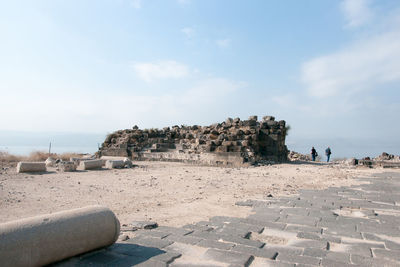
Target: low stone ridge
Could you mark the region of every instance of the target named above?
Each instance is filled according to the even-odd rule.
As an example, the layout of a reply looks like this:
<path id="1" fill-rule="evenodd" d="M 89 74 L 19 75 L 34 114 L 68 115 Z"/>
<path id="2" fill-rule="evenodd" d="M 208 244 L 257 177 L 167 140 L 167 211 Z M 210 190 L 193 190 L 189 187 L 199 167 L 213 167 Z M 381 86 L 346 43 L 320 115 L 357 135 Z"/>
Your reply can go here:
<path id="1" fill-rule="evenodd" d="M 215 124 L 208 126 L 180 126 L 166 127 L 162 129 L 146 129 L 142 130 L 135 126 L 131 129 L 120 130 L 108 135 L 98 152 L 98 156 L 116 156 L 129 157 L 135 160 L 177 161 L 210 165 L 249 165 L 261 162 L 282 162 L 287 160 L 288 151 L 285 144 L 286 130 L 285 120 L 275 121 L 274 116 L 264 116 L 262 120 L 258 121 L 257 116 L 252 116 L 247 120 L 227 118 L 225 122 Z"/>

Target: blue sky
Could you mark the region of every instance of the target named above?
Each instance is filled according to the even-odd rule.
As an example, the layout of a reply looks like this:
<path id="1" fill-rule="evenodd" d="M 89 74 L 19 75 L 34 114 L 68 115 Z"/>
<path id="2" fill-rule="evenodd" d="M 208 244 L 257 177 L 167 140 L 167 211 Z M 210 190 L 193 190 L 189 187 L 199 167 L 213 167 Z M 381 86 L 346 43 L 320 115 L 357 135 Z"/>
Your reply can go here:
<path id="1" fill-rule="evenodd" d="M 1 96 L 0 115 L 0 131 L 104 133 L 137 125 L 142 128 L 159 127 L 184 124 L 208 125 L 232 117 L 246 118 L 251 115 L 273 115 L 278 119 L 285 119 L 292 128 L 287 141 L 290 149 L 307 152 L 309 146 L 317 144 L 322 147 L 334 144 L 333 152 L 347 157 L 356 151 L 375 154 L 385 151 L 399 155 L 400 73 L 400 3 L 394 0 L 292 1 L 157 0 L 8 1 L 0 0 L 0 90 Z"/>

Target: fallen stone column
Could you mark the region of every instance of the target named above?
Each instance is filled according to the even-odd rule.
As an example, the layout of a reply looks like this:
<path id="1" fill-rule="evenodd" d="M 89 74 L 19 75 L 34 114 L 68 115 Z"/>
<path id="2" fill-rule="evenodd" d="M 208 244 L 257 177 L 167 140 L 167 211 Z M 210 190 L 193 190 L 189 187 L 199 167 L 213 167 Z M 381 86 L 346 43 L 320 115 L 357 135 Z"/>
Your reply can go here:
<path id="1" fill-rule="evenodd" d="M 123 161 L 129 159 L 126 157 L 110 156 L 101 156 L 100 158 L 102 161 L 104 166 L 106 164 L 107 160 L 119 160 Z"/>
<path id="2" fill-rule="evenodd" d="M 0 224 L 0 266 L 42 266 L 93 250 L 111 245 L 117 240 L 120 230 L 120 223 L 112 211 L 106 207 L 98 206 L 89 206 L 87 207 L 18 220 Z"/>
<path id="3" fill-rule="evenodd" d="M 99 169 L 101 168 L 103 164 L 102 165 L 102 160 L 81 160 L 79 164 L 79 169 L 82 170 Z"/>
<path id="4" fill-rule="evenodd" d="M 17 173 L 28 172 L 45 172 L 46 170 L 46 163 L 44 162 L 19 162 L 17 165 Z"/>
<path id="5" fill-rule="evenodd" d="M 118 168 L 124 168 L 125 164 L 126 163 L 122 160 L 107 160 L 105 164 L 105 167 L 109 169 Z"/>

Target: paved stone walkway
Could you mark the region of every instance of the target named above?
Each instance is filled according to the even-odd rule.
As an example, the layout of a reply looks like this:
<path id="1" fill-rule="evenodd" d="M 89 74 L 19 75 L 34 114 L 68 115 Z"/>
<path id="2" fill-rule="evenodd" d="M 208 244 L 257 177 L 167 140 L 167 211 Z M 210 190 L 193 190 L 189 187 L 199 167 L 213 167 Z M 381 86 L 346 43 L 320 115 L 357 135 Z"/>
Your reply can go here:
<path id="1" fill-rule="evenodd" d="M 400 266 L 400 174 L 386 172 L 371 178 L 361 178 L 365 184 L 349 187 L 333 187 L 322 191 L 312 190 L 301 190 L 299 196 L 276 198 L 264 201 L 244 201 L 236 204 L 252 207 L 254 214 L 246 218 L 225 217 L 219 216 L 198 223 L 177 228 L 161 226 L 152 230 L 140 230 L 135 237 L 124 242 L 117 243 L 110 247 L 59 263 L 57 266 L 175 266 L 252 266 Z"/>

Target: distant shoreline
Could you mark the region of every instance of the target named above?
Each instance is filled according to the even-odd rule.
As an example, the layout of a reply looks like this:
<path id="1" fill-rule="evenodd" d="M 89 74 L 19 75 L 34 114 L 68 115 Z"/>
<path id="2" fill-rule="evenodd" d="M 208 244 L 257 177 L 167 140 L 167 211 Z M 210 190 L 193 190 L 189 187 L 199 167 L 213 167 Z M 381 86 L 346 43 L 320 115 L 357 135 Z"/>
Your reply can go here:
<path id="1" fill-rule="evenodd" d="M 39 146 L 0 146 L 0 152 L 6 152 L 10 154 L 21 156 L 26 156 L 33 152 L 39 151 L 44 152 L 48 152 L 49 148 L 49 146 L 41 146 L 37 145 Z M 85 154 L 87 153 L 92 154 L 96 152 L 97 152 L 98 148 L 95 146 L 60 146 L 52 145 L 51 149 L 51 153 L 55 153 L 59 154 L 66 153 L 78 153 Z"/>

